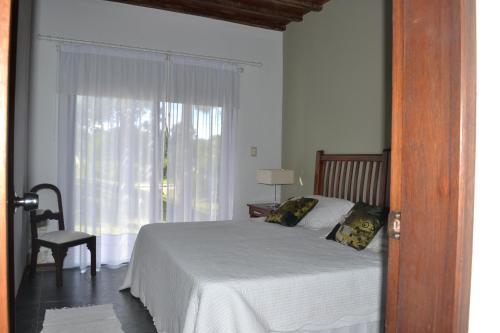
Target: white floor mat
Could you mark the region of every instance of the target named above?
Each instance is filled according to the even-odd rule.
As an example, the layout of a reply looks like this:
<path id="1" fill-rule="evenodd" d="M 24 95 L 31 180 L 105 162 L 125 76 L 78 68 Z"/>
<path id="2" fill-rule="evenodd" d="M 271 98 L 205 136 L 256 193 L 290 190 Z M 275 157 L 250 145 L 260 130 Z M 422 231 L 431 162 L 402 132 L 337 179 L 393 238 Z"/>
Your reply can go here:
<path id="1" fill-rule="evenodd" d="M 123 333 L 121 325 L 114 312 L 112 304 L 107 304 L 103 305 L 99 305 L 83 307 L 56 309 L 52 309 L 46 310 L 42 333 L 64 333 L 68 332 L 75 333 Z"/>

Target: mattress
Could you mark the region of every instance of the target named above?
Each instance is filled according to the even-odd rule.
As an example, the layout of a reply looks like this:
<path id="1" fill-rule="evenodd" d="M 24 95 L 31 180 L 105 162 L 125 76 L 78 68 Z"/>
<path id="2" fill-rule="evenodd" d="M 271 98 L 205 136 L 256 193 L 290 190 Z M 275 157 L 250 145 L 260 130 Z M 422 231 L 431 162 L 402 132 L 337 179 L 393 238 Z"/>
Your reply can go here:
<path id="1" fill-rule="evenodd" d="M 253 333 L 311 331 L 330 330 L 358 324 L 382 322 L 384 285 L 384 254 L 368 250 L 358 251 L 323 238 L 329 230 L 314 231 L 300 227 L 290 228 L 258 221 L 222 222 L 161 223 L 144 226 L 139 232 L 122 289 L 130 288 L 131 294 L 140 298 L 151 314 L 159 332 L 178 333 Z"/>

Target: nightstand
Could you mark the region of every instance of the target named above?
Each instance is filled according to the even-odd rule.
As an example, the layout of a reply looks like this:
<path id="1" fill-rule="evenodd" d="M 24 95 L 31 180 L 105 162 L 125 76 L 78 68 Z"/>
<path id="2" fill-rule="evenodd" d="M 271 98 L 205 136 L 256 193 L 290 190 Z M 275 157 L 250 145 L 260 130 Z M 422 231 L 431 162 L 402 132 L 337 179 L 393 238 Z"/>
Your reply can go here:
<path id="1" fill-rule="evenodd" d="M 251 204 L 246 204 L 249 208 L 249 213 L 250 217 L 254 218 L 257 217 L 267 217 L 275 208 L 274 204 L 272 203 L 253 203 Z"/>

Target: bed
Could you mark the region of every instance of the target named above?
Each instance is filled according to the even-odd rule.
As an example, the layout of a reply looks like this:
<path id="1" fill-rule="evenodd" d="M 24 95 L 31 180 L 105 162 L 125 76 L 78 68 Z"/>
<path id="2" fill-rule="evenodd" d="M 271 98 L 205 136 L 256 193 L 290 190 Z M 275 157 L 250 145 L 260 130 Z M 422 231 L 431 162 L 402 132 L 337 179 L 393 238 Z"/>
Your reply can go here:
<path id="1" fill-rule="evenodd" d="M 255 219 L 240 221 L 222 221 L 191 223 L 161 223 L 144 226 L 139 232 L 126 277 L 121 289 L 130 288 L 131 294 L 139 298 L 148 309 L 159 332 L 176 333 L 249 333 L 282 332 L 361 333 L 382 331 L 383 321 L 385 253 L 367 250 L 359 251 L 324 238 L 331 230 L 313 230 L 299 227 L 289 228 Z M 382 205 L 386 204 L 388 154 L 370 155 L 331 155 L 318 151 L 316 157 L 314 194 Z"/>

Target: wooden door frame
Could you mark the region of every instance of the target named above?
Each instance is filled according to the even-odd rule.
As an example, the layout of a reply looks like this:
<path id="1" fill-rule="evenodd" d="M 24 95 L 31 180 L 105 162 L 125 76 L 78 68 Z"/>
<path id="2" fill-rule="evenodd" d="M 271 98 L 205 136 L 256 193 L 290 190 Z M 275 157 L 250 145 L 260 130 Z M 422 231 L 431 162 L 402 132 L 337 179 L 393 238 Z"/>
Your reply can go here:
<path id="1" fill-rule="evenodd" d="M 445 290 L 425 299 L 432 300 L 427 304 L 419 304 L 420 307 L 433 307 L 434 317 L 420 317 L 429 332 L 467 332 L 468 328 L 472 250 L 472 236 L 474 197 L 475 132 L 476 60 L 475 0 L 422 0 L 417 3 L 409 0 L 393 0 L 393 76 L 392 115 L 391 211 L 402 211 L 402 169 L 403 159 L 408 158 L 403 150 L 403 142 L 406 138 L 403 127 L 422 125 L 404 123 L 405 112 L 418 112 L 419 105 L 432 105 L 412 96 L 412 87 L 433 84 L 437 86 L 434 92 L 422 95 L 429 99 L 431 95 L 438 100 L 448 102 L 435 105 L 449 105 L 449 109 L 432 110 L 444 117 L 449 124 L 448 130 L 436 136 L 444 149 L 436 149 L 436 156 L 441 151 L 449 151 L 448 169 L 438 189 L 434 183 L 434 191 L 448 191 L 449 199 L 446 206 L 436 203 L 441 215 L 448 214 L 446 229 L 437 231 L 445 234 L 450 244 L 448 258 L 429 258 L 428 262 L 438 260 L 445 269 L 445 276 L 435 276 L 449 283 Z M 388 269 L 386 315 L 386 332 L 391 333 L 408 330 L 408 322 L 403 322 L 399 312 L 403 310 L 418 313 L 418 309 L 406 309 L 404 300 L 400 296 L 400 270 L 403 265 L 412 265 L 412 258 L 406 258 L 400 241 L 390 239 Z M 413 75 L 410 65 L 425 63 L 425 49 L 431 49 L 434 56 L 449 60 L 451 64 L 439 69 L 441 77 L 432 78 L 433 82 L 418 82 L 423 76 Z M 411 241 L 405 234 L 405 211 L 401 215 L 401 241 Z M 423 49 L 410 48 L 408 40 L 423 40 L 426 44 Z M 422 156 L 422 163 L 438 159 L 431 156 Z M 439 12 L 431 10 L 431 3 L 438 8 Z M 441 84 L 452 88 L 439 90 Z M 434 33 L 433 39 L 424 34 Z"/>
<path id="2" fill-rule="evenodd" d="M 8 177 L 9 169 L 8 165 L 9 161 L 8 157 L 9 147 L 9 108 L 12 103 L 12 87 L 11 76 L 9 72 L 12 68 L 12 55 L 11 51 L 12 41 L 12 13 L 13 7 L 12 0 L 0 0 L 0 11 L 2 14 L 0 17 L 0 171 L 0 276 L 0 332 L 9 332 L 12 328 L 12 298 L 13 292 L 10 265 L 12 258 L 10 251 L 9 222 L 9 208 L 7 203 L 9 191 L 9 182 Z"/>
<path id="3" fill-rule="evenodd" d="M 450 320 L 457 332 L 467 332 L 470 285 L 470 270 L 472 246 L 473 177 L 474 173 L 475 127 L 475 0 L 438 0 L 451 5 L 460 4 L 460 15 L 454 19 L 460 21 L 458 34 L 462 41 L 459 58 L 462 62 L 455 73 L 449 73 L 461 81 L 460 110 L 449 110 L 450 113 L 456 112 L 457 121 L 455 129 L 461 133 L 460 140 L 452 139 L 450 133 L 450 142 L 461 151 L 459 158 L 453 161 L 453 167 L 459 176 L 458 193 L 454 198 L 457 209 L 453 218 L 456 225 L 456 257 L 454 275 L 454 293 Z M 0 174 L 0 332 L 9 332 L 9 300 L 10 280 L 7 268 L 9 259 L 8 250 L 8 182 L 7 157 L 9 138 L 7 137 L 9 120 L 8 104 L 9 80 L 9 48 L 11 44 L 11 15 L 1 15 L 0 20 L 0 164 L 3 168 Z M 391 208 L 398 211 L 401 207 L 400 184 L 397 180 L 401 173 L 400 162 L 402 157 L 401 146 L 402 134 L 400 130 L 403 113 L 402 106 L 405 93 L 404 70 L 405 59 L 404 48 L 405 5 L 407 0 L 393 0 L 393 94 L 392 131 Z M 388 287 L 386 321 L 387 333 L 397 332 L 398 274 L 389 274 L 388 279 Z M 399 243 L 391 240 L 389 269 L 399 262 Z M 12 0 L 0 0 L 0 13 L 11 13 Z"/>

